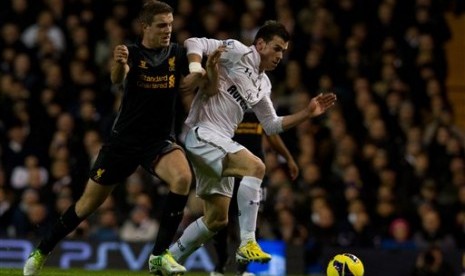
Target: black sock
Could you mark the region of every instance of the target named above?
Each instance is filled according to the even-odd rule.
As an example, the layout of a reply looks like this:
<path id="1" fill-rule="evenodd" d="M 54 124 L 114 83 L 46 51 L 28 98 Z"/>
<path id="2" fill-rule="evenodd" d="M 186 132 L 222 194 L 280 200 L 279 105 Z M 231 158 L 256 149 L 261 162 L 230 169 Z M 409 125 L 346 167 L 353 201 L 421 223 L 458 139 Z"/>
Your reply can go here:
<path id="1" fill-rule="evenodd" d="M 217 254 L 218 261 L 215 267 L 215 271 L 217 272 L 224 273 L 225 268 L 227 261 L 228 258 L 227 245 L 228 227 L 224 227 L 219 231 L 217 233 L 214 237 L 213 239 L 215 250 Z"/>
<path id="2" fill-rule="evenodd" d="M 58 242 L 59 242 L 71 232 L 85 219 L 83 218 L 79 218 L 75 211 L 75 204 L 72 204 L 65 212 L 57 221 L 50 232 L 47 235 L 39 244 L 37 248 L 44 254 L 49 254 L 54 248 Z"/>
<path id="3" fill-rule="evenodd" d="M 188 197 L 187 195 L 181 195 L 170 192 L 169 193 L 166 200 L 166 204 L 163 210 L 163 214 L 160 222 L 159 231 L 152 252 L 153 255 L 161 255 L 169 247 L 173 240 L 183 216 L 183 213 Z"/>

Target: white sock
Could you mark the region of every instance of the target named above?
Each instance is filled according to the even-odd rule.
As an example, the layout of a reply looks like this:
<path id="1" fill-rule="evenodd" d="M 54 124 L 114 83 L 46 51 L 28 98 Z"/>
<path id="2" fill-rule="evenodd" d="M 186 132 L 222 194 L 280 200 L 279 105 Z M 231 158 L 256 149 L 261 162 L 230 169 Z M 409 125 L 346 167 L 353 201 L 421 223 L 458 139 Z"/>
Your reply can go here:
<path id="1" fill-rule="evenodd" d="M 238 219 L 240 228 L 241 246 L 245 245 L 249 240 L 255 241 L 255 233 L 258 213 L 260 202 L 260 187 L 262 180 L 258 178 L 249 176 L 244 176 L 241 181 L 238 189 L 237 196 L 239 215 Z"/>
<path id="2" fill-rule="evenodd" d="M 170 246 L 169 250 L 173 257 L 179 262 L 184 262 L 186 258 L 201 246 L 207 241 L 213 237 L 216 233 L 209 230 L 205 224 L 202 219 L 204 217 L 200 217 L 195 221 L 190 224 L 184 231 L 181 237 L 174 243 Z"/>

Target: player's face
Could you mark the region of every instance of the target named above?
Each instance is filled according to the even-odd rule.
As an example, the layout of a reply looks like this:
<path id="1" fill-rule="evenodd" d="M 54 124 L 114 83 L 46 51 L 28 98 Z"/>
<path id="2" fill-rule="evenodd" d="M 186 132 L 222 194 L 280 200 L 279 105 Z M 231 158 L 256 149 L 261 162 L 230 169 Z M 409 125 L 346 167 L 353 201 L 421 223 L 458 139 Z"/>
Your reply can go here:
<path id="1" fill-rule="evenodd" d="M 257 44 L 257 49 L 261 57 L 260 67 L 260 71 L 267 71 L 274 70 L 282 59 L 285 51 L 288 49 L 288 42 L 286 42 L 281 38 L 275 35 L 272 40 L 268 42 L 260 39 Z"/>
<path id="2" fill-rule="evenodd" d="M 171 36 L 173 20 L 173 13 L 163 13 L 155 15 L 153 21 L 151 25 L 144 26 L 143 30 L 144 34 L 144 39 L 143 39 L 150 48 L 156 48 L 165 47 L 169 46 Z"/>

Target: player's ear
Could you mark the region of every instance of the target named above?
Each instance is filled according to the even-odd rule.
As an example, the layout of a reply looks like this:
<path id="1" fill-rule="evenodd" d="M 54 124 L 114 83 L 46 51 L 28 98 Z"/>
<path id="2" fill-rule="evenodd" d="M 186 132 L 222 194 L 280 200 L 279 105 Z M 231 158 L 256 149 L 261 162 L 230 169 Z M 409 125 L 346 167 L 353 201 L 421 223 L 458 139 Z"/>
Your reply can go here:
<path id="1" fill-rule="evenodd" d="M 264 49 L 266 45 L 266 42 L 262 39 L 264 38 L 259 38 L 256 43 L 257 44 L 255 44 L 257 51 L 260 51 Z"/>
<path id="2" fill-rule="evenodd" d="M 150 25 L 145 23 L 141 23 L 142 29 L 143 31 L 147 30 L 150 26 Z"/>

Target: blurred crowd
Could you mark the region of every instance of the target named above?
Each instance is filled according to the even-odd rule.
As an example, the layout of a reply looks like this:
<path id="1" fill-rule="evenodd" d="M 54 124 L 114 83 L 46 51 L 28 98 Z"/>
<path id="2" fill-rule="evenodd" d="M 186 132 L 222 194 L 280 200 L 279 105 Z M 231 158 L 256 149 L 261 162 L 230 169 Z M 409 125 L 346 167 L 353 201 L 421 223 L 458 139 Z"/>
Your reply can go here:
<path id="1" fill-rule="evenodd" d="M 270 18 L 283 23 L 292 34 L 293 39 L 281 65 L 269 74 L 274 86 L 273 99 L 280 116 L 304 107 L 309 98 L 326 91 L 335 91 L 339 103 L 324 116 L 311 120 L 281 135 L 300 165 L 301 174 L 297 181 L 291 182 L 282 159 L 265 144 L 268 196 L 258 225 L 260 238 L 281 240 L 307 248 L 307 260 L 311 263 L 325 246 L 420 249 L 435 246 L 444 250 L 465 247 L 465 136 L 455 123 L 445 84 L 448 69 L 444 46 L 452 37 L 444 15 L 446 11 L 464 13 L 460 1 L 432 0 L 241 0 L 180 0 L 167 2 L 176 9 L 172 40 L 181 43 L 190 36 L 224 39 L 233 38 L 251 45 L 258 27 Z M 136 19 L 142 1 L 126 0 L 44 0 L 40 1 L 11 0 L 0 3 L 0 237 L 41 237 L 53 220 L 80 196 L 91 165 L 110 130 L 121 99 L 121 87 L 111 85 L 109 70 L 114 45 L 136 41 L 141 31 Z M 81 224 L 71 237 L 102 240 L 151 241 L 157 232 L 161 206 L 168 191 L 163 182 L 139 170 L 116 189 L 114 193 L 95 214 Z M 202 210 L 199 200 L 192 196 L 186 211 L 185 224 L 196 218 Z M 179 121 L 180 127 L 185 114 L 180 106 Z"/>

